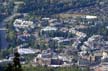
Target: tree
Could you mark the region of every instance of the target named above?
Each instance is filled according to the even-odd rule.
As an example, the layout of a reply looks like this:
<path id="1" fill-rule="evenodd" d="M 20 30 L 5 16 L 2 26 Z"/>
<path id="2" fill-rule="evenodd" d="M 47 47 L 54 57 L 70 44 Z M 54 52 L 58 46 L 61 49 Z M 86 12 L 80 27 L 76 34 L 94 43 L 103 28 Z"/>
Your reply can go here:
<path id="1" fill-rule="evenodd" d="M 13 71 L 12 67 L 13 69 L 13 67 L 11 63 L 9 63 L 8 66 L 5 71 Z"/>
<path id="2" fill-rule="evenodd" d="M 14 71 L 22 71 L 22 70 L 20 62 L 20 54 L 17 52 L 15 52 L 14 55 L 13 64 L 14 62 L 13 67 Z"/>
<path id="3" fill-rule="evenodd" d="M 17 52 L 14 53 L 13 63 L 9 63 L 6 69 L 4 70 L 7 71 L 22 71 L 22 68 L 20 62 L 20 54 Z"/>

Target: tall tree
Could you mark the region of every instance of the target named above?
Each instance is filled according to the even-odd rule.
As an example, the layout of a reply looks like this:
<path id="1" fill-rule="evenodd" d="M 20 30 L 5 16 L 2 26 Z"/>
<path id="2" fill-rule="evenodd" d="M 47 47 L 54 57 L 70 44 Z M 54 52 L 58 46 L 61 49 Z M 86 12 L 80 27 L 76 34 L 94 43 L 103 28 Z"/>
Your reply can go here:
<path id="1" fill-rule="evenodd" d="M 13 64 L 14 70 L 12 71 L 22 71 L 22 68 L 20 62 L 20 54 L 17 52 L 15 52 L 14 55 L 13 63 L 15 64 Z"/>
<path id="2" fill-rule="evenodd" d="M 17 52 L 14 53 L 13 63 L 9 63 L 6 69 L 4 70 L 7 71 L 22 71 L 22 68 L 20 62 L 20 54 Z"/>

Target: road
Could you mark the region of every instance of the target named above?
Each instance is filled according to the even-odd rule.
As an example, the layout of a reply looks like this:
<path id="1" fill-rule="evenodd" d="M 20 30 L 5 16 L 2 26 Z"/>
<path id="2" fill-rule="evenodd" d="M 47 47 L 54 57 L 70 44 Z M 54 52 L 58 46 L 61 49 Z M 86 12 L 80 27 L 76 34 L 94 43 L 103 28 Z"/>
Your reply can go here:
<path id="1" fill-rule="evenodd" d="M 4 23 L 2 21 L 0 24 L 0 29 L 1 27 L 0 32 L 0 48 L 7 48 L 8 47 L 8 43 L 6 39 L 6 29 L 4 27 Z"/>

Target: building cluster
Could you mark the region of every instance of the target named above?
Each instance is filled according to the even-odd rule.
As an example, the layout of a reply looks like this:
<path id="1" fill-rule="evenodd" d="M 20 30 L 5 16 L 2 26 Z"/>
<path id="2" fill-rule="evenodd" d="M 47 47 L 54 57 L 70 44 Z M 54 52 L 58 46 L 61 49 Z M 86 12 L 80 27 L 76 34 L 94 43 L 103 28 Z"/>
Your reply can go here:
<path id="1" fill-rule="evenodd" d="M 13 43 L 17 49 L 21 56 L 20 58 L 21 60 L 21 64 L 31 63 L 31 65 L 36 66 L 40 66 L 57 67 L 61 67 L 78 66 L 82 68 L 85 67 L 90 67 L 88 68 L 94 71 L 108 71 L 108 35 L 107 37 L 108 31 L 108 26 L 107 22 L 108 12 L 108 1 L 102 0 L 93 1 L 93 3 L 85 5 L 86 6 L 79 5 L 81 6 L 77 8 L 78 7 L 72 8 L 68 8 L 70 9 L 67 14 L 65 13 L 64 15 L 63 13 L 56 16 L 46 17 L 42 17 L 39 19 L 33 18 L 32 20 L 28 20 L 27 17 L 28 17 L 28 13 L 18 13 L 18 16 L 20 17 L 16 17 L 17 15 L 18 9 L 19 11 L 23 3 L 25 5 L 27 4 L 22 1 L 4 0 L 0 0 L 0 7 L 1 5 L 0 12 L 1 20 L 8 16 L 12 15 L 12 16 L 4 20 L 5 23 L 7 19 L 8 20 L 10 21 L 13 17 L 15 20 L 13 20 L 12 27 L 11 26 L 12 32 L 14 29 L 15 34 L 13 33 L 15 36 L 15 43 Z M 58 3 L 59 1 L 57 0 L 49 0 L 49 1 L 52 5 L 50 5 L 52 11 L 50 11 L 50 6 L 48 9 L 48 13 L 53 12 L 53 11 L 56 13 L 52 8 L 53 7 L 57 8 L 58 12 L 59 10 L 63 11 L 61 10 L 63 9 L 59 9 L 59 5 L 53 5 L 53 3 Z M 12 62 L 13 58 L 13 55 L 9 54 L 11 55 L 7 56 L 7 59 L 0 60 L 0 64 L 4 62 Z M 38 4 L 45 2 L 41 0 L 42 1 L 37 1 Z M 66 4 L 72 0 L 66 0 Z M 43 7 L 42 10 L 43 13 L 48 14 L 45 12 L 44 12 L 44 8 Z M 61 6 L 64 0 L 60 2 Z M 27 60 L 26 58 L 27 54 L 29 58 Z M 76 2 L 78 3 L 80 4 L 80 2 Z M 15 15 L 15 19 L 14 17 L 14 13 Z M 47 2 L 47 0 L 44 1 Z M 31 3 L 35 4 L 32 2 L 31 2 Z M 44 5 L 47 6 L 47 5 L 48 4 Z M 64 7 L 66 7 L 65 4 Z M 46 10 L 47 8 L 47 7 L 45 8 Z M 41 14 L 41 12 L 38 13 Z"/>
<path id="2" fill-rule="evenodd" d="M 96 30 L 97 29 L 93 29 L 99 27 L 96 25 L 100 25 L 99 21 L 97 16 L 86 15 L 83 15 L 79 16 L 72 16 L 68 18 L 43 18 L 36 20 L 30 21 L 22 19 L 16 19 L 13 23 L 14 30 L 16 35 L 16 39 L 15 39 L 17 43 L 16 46 L 18 50 L 19 53 L 23 56 L 23 55 L 32 54 L 34 55 L 34 58 L 31 60 L 29 61 L 31 62 L 33 66 L 40 66 L 59 67 L 63 67 L 75 65 L 81 67 L 88 67 L 91 69 L 97 70 L 100 66 L 105 66 L 107 65 L 103 65 L 107 63 L 108 56 L 107 48 L 108 50 L 108 41 L 104 39 L 104 37 L 103 36 L 98 34 L 96 36 L 92 30 Z"/>

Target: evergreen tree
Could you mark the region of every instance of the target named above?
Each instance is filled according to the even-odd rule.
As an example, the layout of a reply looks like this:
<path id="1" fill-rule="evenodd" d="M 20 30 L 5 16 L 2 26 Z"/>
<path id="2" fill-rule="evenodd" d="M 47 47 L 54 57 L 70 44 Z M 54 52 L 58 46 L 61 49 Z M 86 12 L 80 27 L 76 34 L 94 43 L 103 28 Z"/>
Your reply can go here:
<path id="1" fill-rule="evenodd" d="M 14 55 L 13 63 L 13 67 L 14 71 L 22 71 L 21 65 L 20 62 L 20 54 L 17 52 L 15 52 Z"/>
<path id="2" fill-rule="evenodd" d="M 22 68 L 20 62 L 20 54 L 17 52 L 15 52 L 14 55 L 13 64 L 11 63 L 10 62 L 5 70 L 6 71 L 22 71 Z"/>

